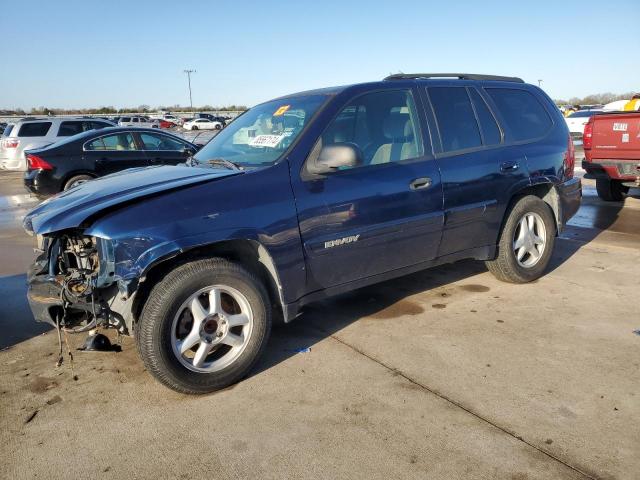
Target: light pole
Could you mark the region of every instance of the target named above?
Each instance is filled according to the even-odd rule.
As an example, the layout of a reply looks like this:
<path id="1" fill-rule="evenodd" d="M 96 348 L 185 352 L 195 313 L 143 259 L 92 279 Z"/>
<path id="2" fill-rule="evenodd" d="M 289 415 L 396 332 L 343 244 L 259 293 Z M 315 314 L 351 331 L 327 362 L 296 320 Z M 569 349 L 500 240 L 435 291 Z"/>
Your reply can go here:
<path id="1" fill-rule="evenodd" d="M 192 69 L 186 69 L 182 72 L 187 74 L 188 78 L 189 95 L 190 99 L 190 107 L 193 111 L 192 95 L 190 79 L 190 77 L 192 73 L 196 73 L 196 70 Z"/>
<path id="2" fill-rule="evenodd" d="M 538 80 L 538 85 L 540 88 L 543 81 L 542 79 L 538 79 L 537 82 Z"/>

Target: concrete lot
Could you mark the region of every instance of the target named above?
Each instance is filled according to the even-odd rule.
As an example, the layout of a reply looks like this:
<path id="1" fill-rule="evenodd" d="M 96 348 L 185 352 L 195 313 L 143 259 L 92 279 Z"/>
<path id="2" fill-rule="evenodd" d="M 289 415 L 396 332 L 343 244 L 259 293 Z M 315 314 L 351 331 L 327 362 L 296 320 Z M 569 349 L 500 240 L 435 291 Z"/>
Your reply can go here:
<path id="1" fill-rule="evenodd" d="M 530 285 L 511 285 L 497 282 L 480 263 L 462 262 L 408 276 L 319 303 L 292 324 L 275 330 L 264 359 L 245 381 L 220 393 L 199 397 L 181 396 L 157 384 L 144 370 L 131 341 L 125 338 L 122 353 L 76 353 L 74 366 L 78 381 L 73 381 L 68 362 L 56 370 L 57 336 L 34 324 L 25 301 L 24 271 L 32 258 L 32 240 L 19 229 L 19 220 L 31 203 L 20 187 L 19 176 L 0 173 L 0 295 L 5 303 L 0 311 L 0 374 L 0 478 L 360 478 L 637 479 L 640 474 L 640 336 L 632 332 L 640 328 L 637 304 L 640 274 L 640 190 L 621 204 L 606 204 L 597 199 L 592 182 L 586 182 L 584 205 L 558 242 L 551 269 L 542 279 Z M 76 347 L 84 338 L 71 338 Z M 296 352 L 310 346 L 310 353 Z"/>

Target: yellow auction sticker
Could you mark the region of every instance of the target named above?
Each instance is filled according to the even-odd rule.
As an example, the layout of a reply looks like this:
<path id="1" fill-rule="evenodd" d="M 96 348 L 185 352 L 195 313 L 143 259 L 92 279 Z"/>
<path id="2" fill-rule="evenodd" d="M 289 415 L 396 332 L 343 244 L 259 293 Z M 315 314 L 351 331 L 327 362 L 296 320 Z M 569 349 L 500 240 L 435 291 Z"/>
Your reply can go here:
<path id="1" fill-rule="evenodd" d="M 290 107 L 290 105 L 286 105 L 279 107 L 273 115 L 274 116 L 280 116 L 284 114 Z"/>

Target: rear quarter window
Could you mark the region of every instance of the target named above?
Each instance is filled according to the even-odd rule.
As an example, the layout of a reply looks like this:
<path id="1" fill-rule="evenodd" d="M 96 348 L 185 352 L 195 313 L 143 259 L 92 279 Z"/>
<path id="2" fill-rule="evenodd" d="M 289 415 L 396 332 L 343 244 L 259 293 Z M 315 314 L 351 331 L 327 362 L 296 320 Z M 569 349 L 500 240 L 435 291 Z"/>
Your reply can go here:
<path id="1" fill-rule="evenodd" d="M 75 135 L 84 131 L 83 126 L 83 121 L 65 121 L 61 123 L 58 132 L 58 136 L 70 136 Z"/>
<path id="2" fill-rule="evenodd" d="M 2 134 L 3 137 L 8 137 L 11 133 L 15 125 L 13 124 L 8 124 Z"/>
<path id="3" fill-rule="evenodd" d="M 487 88 L 486 91 L 493 100 L 497 107 L 514 139 L 517 141 L 532 140 L 543 136 L 552 128 L 553 124 L 552 119 L 540 101 L 531 93 L 525 90 L 504 88 Z"/>
<path id="4" fill-rule="evenodd" d="M 18 137 L 39 137 L 46 136 L 52 124 L 51 122 L 29 122 L 22 125 L 18 133 Z"/>

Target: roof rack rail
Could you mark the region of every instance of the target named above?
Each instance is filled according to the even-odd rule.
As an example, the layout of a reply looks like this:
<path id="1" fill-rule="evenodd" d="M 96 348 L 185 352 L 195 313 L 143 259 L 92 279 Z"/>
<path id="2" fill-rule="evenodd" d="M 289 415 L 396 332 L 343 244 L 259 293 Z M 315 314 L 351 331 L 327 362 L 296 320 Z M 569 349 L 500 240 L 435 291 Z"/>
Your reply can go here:
<path id="1" fill-rule="evenodd" d="M 383 79 L 386 81 L 396 80 L 417 79 L 442 78 L 455 78 L 465 80 L 486 80 L 525 83 L 522 79 L 517 77 L 513 77 L 490 75 L 477 74 L 459 73 L 421 73 L 407 74 L 402 73 L 390 75 Z"/>

